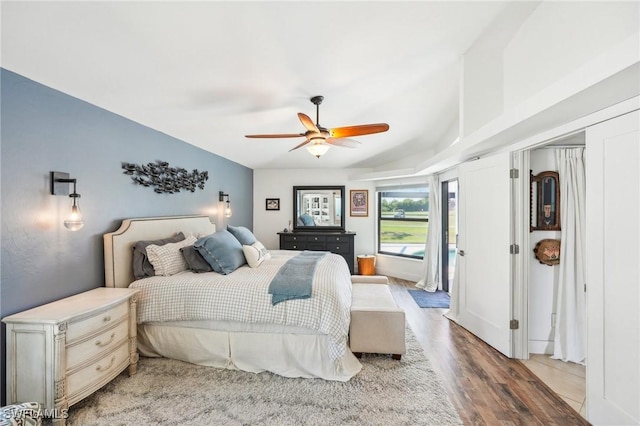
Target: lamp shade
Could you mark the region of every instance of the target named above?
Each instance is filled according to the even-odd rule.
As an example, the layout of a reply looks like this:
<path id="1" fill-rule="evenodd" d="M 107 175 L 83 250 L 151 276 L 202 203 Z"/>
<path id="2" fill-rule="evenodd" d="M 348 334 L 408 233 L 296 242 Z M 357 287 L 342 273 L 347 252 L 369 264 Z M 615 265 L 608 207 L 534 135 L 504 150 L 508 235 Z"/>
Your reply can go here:
<path id="1" fill-rule="evenodd" d="M 330 145 L 327 144 L 322 142 L 314 142 L 311 146 L 307 147 L 307 149 L 310 153 L 318 158 L 323 155 L 329 150 L 330 146 Z"/>

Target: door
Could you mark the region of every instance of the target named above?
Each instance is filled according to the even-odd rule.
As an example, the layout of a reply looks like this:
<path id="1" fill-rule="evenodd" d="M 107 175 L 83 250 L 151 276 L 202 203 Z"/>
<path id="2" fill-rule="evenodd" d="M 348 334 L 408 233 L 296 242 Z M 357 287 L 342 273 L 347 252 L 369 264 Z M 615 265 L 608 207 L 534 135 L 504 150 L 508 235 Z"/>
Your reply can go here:
<path id="1" fill-rule="evenodd" d="M 640 300 L 639 279 L 640 247 L 640 212 L 639 201 L 640 175 L 638 169 L 640 162 L 640 112 L 636 111 L 588 128 L 586 140 L 586 163 L 587 185 L 586 196 L 587 328 L 587 418 L 592 424 L 621 425 L 640 423 Z"/>
<path id="2" fill-rule="evenodd" d="M 510 322 L 512 309 L 511 286 L 511 200 L 510 153 L 504 153 L 466 163 L 460 166 L 459 184 L 460 193 L 458 257 L 459 285 L 459 324 L 507 356 L 512 357 L 512 333 L 510 329 Z"/>
<path id="3" fill-rule="evenodd" d="M 442 248 L 442 289 L 446 292 L 451 292 L 453 288 L 453 282 L 455 273 L 458 229 L 458 179 L 443 181 L 441 186 Z"/>

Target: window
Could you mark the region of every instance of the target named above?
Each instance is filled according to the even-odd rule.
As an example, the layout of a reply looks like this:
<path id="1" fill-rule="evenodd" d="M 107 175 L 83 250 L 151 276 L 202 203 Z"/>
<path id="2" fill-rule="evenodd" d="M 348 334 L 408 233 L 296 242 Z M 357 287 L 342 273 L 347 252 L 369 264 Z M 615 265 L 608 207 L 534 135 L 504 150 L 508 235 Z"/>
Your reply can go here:
<path id="1" fill-rule="evenodd" d="M 378 190 L 378 249 L 379 253 L 419 259 L 423 259 L 428 227 L 428 216 L 429 206 L 427 185 L 394 188 L 389 190 Z"/>

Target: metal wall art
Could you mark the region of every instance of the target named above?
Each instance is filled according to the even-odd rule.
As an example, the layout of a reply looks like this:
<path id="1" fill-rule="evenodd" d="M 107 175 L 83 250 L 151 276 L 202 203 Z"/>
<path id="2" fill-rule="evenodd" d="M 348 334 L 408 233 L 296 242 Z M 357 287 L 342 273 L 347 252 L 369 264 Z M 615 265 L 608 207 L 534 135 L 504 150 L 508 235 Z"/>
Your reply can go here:
<path id="1" fill-rule="evenodd" d="M 121 167 L 125 170 L 123 174 L 131 175 L 131 179 L 136 183 L 146 187 L 153 187 L 156 193 L 176 193 L 184 190 L 195 192 L 196 188 L 204 189 L 205 183 L 208 179 L 208 171 L 200 172 L 196 169 L 189 173 L 185 168 L 175 167 L 170 167 L 168 162 L 160 161 L 153 163 L 149 163 L 145 165 L 140 165 L 123 162 Z"/>
<path id="2" fill-rule="evenodd" d="M 557 239 L 543 239 L 537 243 L 533 251 L 537 260 L 542 264 L 545 264 L 551 266 L 560 264 L 560 251 L 561 241 Z"/>

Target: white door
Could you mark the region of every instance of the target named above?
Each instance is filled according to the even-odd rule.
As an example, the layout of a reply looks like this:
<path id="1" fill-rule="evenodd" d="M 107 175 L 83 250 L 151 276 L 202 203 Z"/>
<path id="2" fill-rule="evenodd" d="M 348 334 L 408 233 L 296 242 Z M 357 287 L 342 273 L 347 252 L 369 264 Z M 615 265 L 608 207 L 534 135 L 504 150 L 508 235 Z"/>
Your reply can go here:
<path id="1" fill-rule="evenodd" d="M 511 204 L 510 153 L 504 153 L 466 163 L 460 166 L 459 183 L 460 187 L 459 196 L 460 201 L 459 220 L 458 266 L 460 275 L 459 286 L 459 324 L 507 356 L 512 357 L 512 333 L 510 329 L 511 309 L 511 257 L 510 250 L 511 228 Z"/>
<path id="2" fill-rule="evenodd" d="M 636 111 L 588 128 L 586 140 L 586 161 L 587 189 L 586 194 L 587 278 L 587 418 L 593 425 L 623 425 L 640 423 L 640 292 L 639 288 L 640 240 L 640 175 L 638 169 L 640 162 L 640 113 Z"/>

